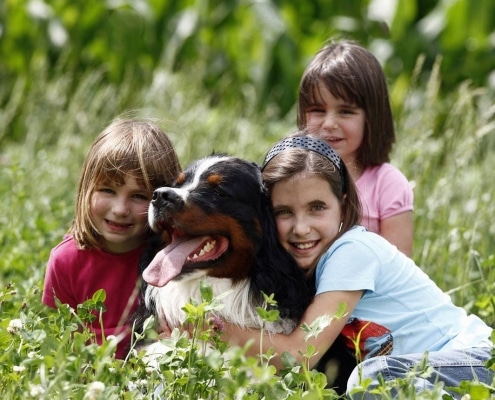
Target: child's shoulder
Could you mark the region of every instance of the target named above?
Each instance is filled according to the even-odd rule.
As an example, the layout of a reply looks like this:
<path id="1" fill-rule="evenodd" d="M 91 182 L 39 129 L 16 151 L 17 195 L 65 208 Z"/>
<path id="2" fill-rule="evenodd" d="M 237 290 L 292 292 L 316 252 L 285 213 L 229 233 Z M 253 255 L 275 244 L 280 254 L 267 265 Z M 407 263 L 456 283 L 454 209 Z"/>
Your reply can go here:
<path id="1" fill-rule="evenodd" d="M 54 247 L 51 251 L 51 258 L 58 255 L 62 255 L 65 257 L 73 256 L 74 258 L 80 250 L 77 245 L 72 235 L 65 234 L 61 242 Z"/>
<path id="2" fill-rule="evenodd" d="M 405 176 L 398 168 L 393 165 L 389 163 L 384 163 L 379 165 L 366 168 L 361 176 L 368 179 L 376 180 L 381 179 L 401 179 L 407 180 Z"/>
<path id="3" fill-rule="evenodd" d="M 374 234 L 370 236 L 371 232 L 367 231 L 365 227 L 360 225 L 356 225 L 343 234 L 334 242 L 333 247 L 352 246 L 363 246 L 368 247 L 370 242 L 373 242 Z"/>
<path id="4" fill-rule="evenodd" d="M 356 254 L 358 253 L 368 255 L 368 256 L 375 255 L 383 256 L 383 253 L 396 253 L 396 248 L 380 235 L 373 232 L 369 231 L 364 227 L 360 225 L 356 225 L 345 233 L 338 239 L 334 243 L 334 247 L 342 248 L 343 246 L 349 251 Z"/>

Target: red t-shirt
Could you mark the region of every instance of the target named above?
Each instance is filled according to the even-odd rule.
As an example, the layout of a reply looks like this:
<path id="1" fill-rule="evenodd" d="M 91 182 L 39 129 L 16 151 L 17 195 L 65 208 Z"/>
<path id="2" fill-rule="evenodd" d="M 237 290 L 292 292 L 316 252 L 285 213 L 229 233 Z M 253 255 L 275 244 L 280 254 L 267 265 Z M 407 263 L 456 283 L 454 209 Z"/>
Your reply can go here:
<path id="1" fill-rule="evenodd" d="M 78 249 L 72 237 L 67 237 L 58 245 L 52 249 L 48 263 L 44 282 L 43 303 L 51 307 L 56 308 L 54 297 L 58 298 L 61 302 L 69 305 L 77 311 L 77 305 L 91 298 L 97 290 L 104 289 L 106 293 L 105 307 L 107 311 L 102 313 L 102 321 L 105 337 L 113 335 L 122 339 L 117 346 L 116 357 L 124 358 L 128 350 L 130 342 L 130 332 L 126 323 L 130 314 L 135 308 L 137 304 L 138 262 L 146 244 L 129 252 L 118 254 L 113 254 L 105 252 L 100 249 L 82 250 Z M 95 334 L 97 342 L 101 345 L 102 337 L 102 331 L 97 317 L 89 327 Z"/>

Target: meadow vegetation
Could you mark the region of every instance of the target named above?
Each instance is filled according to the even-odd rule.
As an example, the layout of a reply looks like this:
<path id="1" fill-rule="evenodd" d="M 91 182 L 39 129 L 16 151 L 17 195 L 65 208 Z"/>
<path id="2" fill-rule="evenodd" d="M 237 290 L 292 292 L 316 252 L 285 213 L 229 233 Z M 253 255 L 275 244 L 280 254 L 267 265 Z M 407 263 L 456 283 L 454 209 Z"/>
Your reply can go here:
<path id="1" fill-rule="evenodd" d="M 40 303 L 44 273 L 50 250 L 60 241 L 72 221 L 77 180 L 83 160 L 92 140 L 114 118 L 122 113 L 156 118 L 173 141 L 183 165 L 217 150 L 258 162 L 275 141 L 294 129 L 297 85 L 308 58 L 335 32 L 358 40 L 378 55 L 389 78 L 397 133 L 392 162 L 404 172 L 414 186 L 414 259 L 456 303 L 495 326 L 495 187 L 492 181 L 495 168 L 495 115 L 493 21 L 495 2 L 462 0 L 438 2 L 397 0 L 392 15 L 379 15 L 381 1 L 276 0 L 257 1 L 231 0 L 218 2 L 150 0 L 135 1 L 7 0 L 0 2 L 0 317 L 0 397 L 7 399 L 151 399 L 160 390 L 164 399 L 337 399 L 337 393 L 326 387 L 327 377 L 285 358 L 287 368 L 278 373 L 269 365 L 270 353 L 254 358 L 246 356 L 246 348 L 226 347 L 209 324 L 208 310 L 218 304 L 205 287 L 204 302 L 186 307 L 197 329 L 191 341 L 176 331 L 167 343 L 174 350 L 155 367 L 146 365 L 136 350 L 125 360 L 114 360 L 115 343 L 111 338 L 101 347 L 88 343 L 92 336 L 81 327 L 101 306 L 106 294 L 99 292 L 75 311 L 62 305 L 58 310 L 49 310 Z M 440 399 L 440 383 L 432 393 L 415 394 L 411 384 L 414 373 L 429 374 L 428 369 L 420 369 L 396 384 L 399 393 L 392 394 L 390 385 L 381 386 L 376 394 L 383 399 Z M 474 400 L 494 398 L 495 383 L 489 387 L 465 381 L 460 389 Z M 217 349 L 206 356 L 196 339 L 208 339 Z M 150 328 L 135 337 L 157 336 Z M 309 334 L 318 334 L 319 324 L 306 328 Z M 306 359 L 312 357 L 313 349 L 307 348 Z M 489 365 L 495 369 L 495 353 Z"/>
<path id="2" fill-rule="evenodd" d="M 167 399 L 197 398 L 290 399 L 309 398 L 313 399 L 338 398 L 333 391 L 325 388 L 327 378 L 303 366 L 290 365 L 278 375 L 268 364 L 270 354 L 255 358 L 245 357 L 245 348 L 224 348 L 211 329 L 202 334 L 218 344 L 218 350 L 208 356 L 176 331 L 169 343 L 175 350 L 157 369 L 147 367 L 136 353 L 123 362 L 113 359 L 114 344 L 111 339 L 102 347 L 87 344 L 89 332 L 77 332 L 82 320 L 90 317 L 90 311 L 100 306 L 105 294 L 98 293 L 75 313 L 63 305 L 58 311 L 46 310 L 40 301 L 45 265 L 51 248 L 58 243 L 70 224 L 78 174 L 89 144 L 110 120 L 123 112 L 157 118 L 171 137 L 184 164 L 213 151 L 221 151 L 259 162 L 272 143 L 292 129 L 295 122 L 295 110 L 285 119 L 272 119 L 269 114 L 220 102 L 213 106 L 208 92 L 194 78 L 194 71 L 179 73 L 156 69 L 150 85 L 132 91 L 134 108 L 130 110 L 121 106 L 130 94 L 131 86 L 101 82 L 99 71 L 89 71 L 75 83 L 68 74 L 49 79 L 41 69 L 28 84 L 20 77 L 14 85 L 25 94 L 21 103 L 14 90 L 0 114 L 0 197 L 0 360 L 0 392 L 5 399 L 23 398 L 120 399 L 150 398 L 161 383 Z M 495 260 L 494 243 L 495 187 L 492 182 L 495 159 L 491 156 L 495 148 L 495 94 L 488 89 L 471 87 L 467 81 L 445 96 L 439 96 L 440 75 L 434 67 L 427 83 L 414 85 L 414 81 L 402 95 L 403 103 L 394 105 L 398 136 L 392 160 L 413 183 L 415 198 L 414 222 L 415 226 L 414 259 L 461 306 L 495 326 Z M 207 321 L 206 310 L 217 302 L 206 293 L 205 303 L 188 307 L 194 321 Z M 397 383 L 402 390 L 395 398 L 440 398 L 438 393 L 412 395 L 410 380 Z M 490 398 L 490 388 L 465 382 L 472 399 Z M 23 122 L 24 136 L 7 140 L 9 125 L 14 117 Z M 389 387 L 383 386 L 382 398 L 392 398 Z M 224 363 L 224 350 L 232 361 Z"/>

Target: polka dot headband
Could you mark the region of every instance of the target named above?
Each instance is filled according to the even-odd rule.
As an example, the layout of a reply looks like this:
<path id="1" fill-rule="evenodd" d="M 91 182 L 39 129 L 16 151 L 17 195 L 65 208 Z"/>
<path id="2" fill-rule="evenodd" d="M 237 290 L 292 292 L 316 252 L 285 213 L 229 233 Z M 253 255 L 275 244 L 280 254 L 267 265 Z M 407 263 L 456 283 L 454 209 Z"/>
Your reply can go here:
<path id="1" fill-rule="evenodd" d="M 327 158 L 336 166 L 338 170 L 341 170 L 341 166 L 342 160 L 334 150 L 326 143 L 318 139 L 307 136 L 302 136 L 298 137 L 293 137 L 287 138 L 279 142 L 275 145 L 272 148 L 267 154 L 263 163 L 262 169 L 279 153 L 284 150 L 291 148 L 300 148 L 314 151 Z"/>
<path id="2" fill-rule="evenodd" d="M 265 157 L 261 170 L 263 171 L 267 164 L 278 154 L 286 149 L 295 148 L 299 148 L 313 151 L 325 157 L 331 161 L 339 171 L 342 179 L 342 183 L 344 187 L 344 193 L 345 191 L 346 183 L 345 174 L 342 167 L 342 160 L 338 155 L 326 142 L 310 136 L 296 136 L 287 138 L 275 144 Z"/>

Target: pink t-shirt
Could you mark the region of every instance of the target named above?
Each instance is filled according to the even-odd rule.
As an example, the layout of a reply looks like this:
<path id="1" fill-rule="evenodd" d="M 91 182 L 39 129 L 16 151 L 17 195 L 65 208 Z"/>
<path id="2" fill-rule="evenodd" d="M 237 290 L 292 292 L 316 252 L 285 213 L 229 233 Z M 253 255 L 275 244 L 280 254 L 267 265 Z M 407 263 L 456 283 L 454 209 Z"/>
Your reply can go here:
<path id="1" fill-rule="evenodd" d="M 361 224 L 370 231 L 380 234 L 380 222 L 385 219 L 405 212 L 413 210 L 413 191 L 407 179 L 400 170 L 388 163 L 384 163 L 379 166 L 367 168 L 359 178 L 355 182 L 362 205 L 362 212 L 363 214 Z"/>
<path id="2" fill-rule="evenodd" d="M 138 263 L 145 245 L 126 253 L 120 254 L 110 254 L 99 249 L 83 250 L 78 249 L 72 237 L 67 237 L 58 245 L 52 249 L 46 271 L 42 302 L 51 307 L 56 308 L 54 296 L 64 303 L 77 310 L 77 305 L 92 297 L 97 290 L 104 289 L 106 293 L 105 307 L 106 311 L 102 313 L 102 317 L 105 337 L 112 335 L 123 338 L 118 345 L 115 357 L 124 358 L 131 342 L 127 324 L 127 318 L 137 305 L 137 296 L 132 294 L 136 288 L 139 276 Z M 102 340 L 102 331 L 97 317 L 92 323 L 90 327 L 95 333 L 96 340 L 100 344 Z"/>

